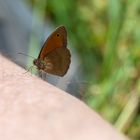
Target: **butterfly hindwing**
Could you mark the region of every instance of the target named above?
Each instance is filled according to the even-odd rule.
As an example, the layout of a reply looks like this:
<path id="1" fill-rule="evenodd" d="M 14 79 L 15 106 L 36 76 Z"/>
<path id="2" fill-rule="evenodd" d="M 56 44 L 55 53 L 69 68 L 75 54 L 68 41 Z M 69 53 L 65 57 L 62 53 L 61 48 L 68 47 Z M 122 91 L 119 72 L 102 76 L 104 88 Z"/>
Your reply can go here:
<path id="1" fill-rule="evenodd" d="M 44 60 L 45 64 L 46 62 L 46 68 L 44 70 L 45 72 L 56 75 L 60 76 L 64 76 L 66 73 L 69 67 L 71 59 L 70 61 L 71 54 L 70 56 L 70 52 L 67 48 L 63 47 L 60 47 L 62 48 L 58 48 L 46 55 L 45 59 Z"/>

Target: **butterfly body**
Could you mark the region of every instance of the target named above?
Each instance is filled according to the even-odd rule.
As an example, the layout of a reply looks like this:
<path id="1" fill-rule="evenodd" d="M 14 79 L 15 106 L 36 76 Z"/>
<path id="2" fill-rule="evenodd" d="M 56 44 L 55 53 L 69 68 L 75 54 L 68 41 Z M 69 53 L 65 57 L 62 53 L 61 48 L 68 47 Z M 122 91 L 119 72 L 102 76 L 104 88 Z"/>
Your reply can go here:
<path id="1" fill-rule="evenodd" d="M 36 65 L 39 70 L 42 70 L 48 73 L 60 76 L 64 76 L 66 73 L 69 67 L 71 61 L 70 59 L 71 57 L 70 52 L 67 48 L 67 34 L 66 30 L 64 26 L 60 26 L 51 34 L 45 42 L 42 48 L 38 57 L 38 58 L 33 61 L 34 65 Z"/>

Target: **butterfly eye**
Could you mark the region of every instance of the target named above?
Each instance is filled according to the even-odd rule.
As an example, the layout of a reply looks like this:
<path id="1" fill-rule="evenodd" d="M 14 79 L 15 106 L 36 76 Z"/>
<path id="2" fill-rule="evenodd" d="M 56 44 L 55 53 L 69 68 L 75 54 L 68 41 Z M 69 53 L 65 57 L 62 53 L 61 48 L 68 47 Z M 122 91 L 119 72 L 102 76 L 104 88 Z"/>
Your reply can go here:
<path id="1" fill-rule="evenodd" d="M 61 35 L 57 34 L 57 38 L 58 37 Z"/>

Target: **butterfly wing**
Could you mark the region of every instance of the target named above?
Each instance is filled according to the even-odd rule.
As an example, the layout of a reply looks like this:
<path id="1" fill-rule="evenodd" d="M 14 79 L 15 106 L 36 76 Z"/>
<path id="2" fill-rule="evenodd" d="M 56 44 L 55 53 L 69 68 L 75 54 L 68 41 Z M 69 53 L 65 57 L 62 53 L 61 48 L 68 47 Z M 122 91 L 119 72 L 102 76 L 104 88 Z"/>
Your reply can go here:
<path id="1" fill-rule="evenodd" d="M 38 59 L 34 60 L 34 64 L 38 67 L 39 70 L 42 70 L 48 73 L 60 76 L 64 76 L 66 73 L 69 67 L 70 63 L 70 56 L 71 58 L 70 51 L 66 48 L 67 44 L 67 34 L 66 30 L 64 26 L 60 26 L 50 35 L 44 44 L 42 48 L 38 57 Z"/>
<path id="2" fill-rule="evenodd" d="M 57 28 L 48 38 L 45 42 L 42 48 L 38 57 L 38 59 L 43 60 L 44 60 L 45 56 L 52 51 L 57 48 L 64 47 L 68 46 L 67 45 L 67 32 L 65 27 L 63 26 L 61 26 Z"/>
<path id="3" fill-rule="evenodd" d="M 71 60 L 69 59 L 71 58 L 70 51 L 65 47 L 60 47 L 62 48 L 58 48 L 51 52 L 47 54 L 44 60 L 45 64 L 46 62 L 46 66 L 44 70 L 44 71 L 48 73 L 60 76 L 64 76 L 66 73 L 69 67 L 70 63 Z"/>

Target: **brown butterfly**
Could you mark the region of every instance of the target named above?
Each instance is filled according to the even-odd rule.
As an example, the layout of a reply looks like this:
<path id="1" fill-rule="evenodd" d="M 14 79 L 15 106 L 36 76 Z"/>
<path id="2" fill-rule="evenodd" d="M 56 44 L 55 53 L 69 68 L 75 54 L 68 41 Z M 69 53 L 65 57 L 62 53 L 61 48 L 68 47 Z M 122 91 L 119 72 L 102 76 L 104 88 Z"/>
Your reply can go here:
<path id="1" fill-rule="evenodd" d="M 60 76 L 64 76 L 67 72 L 71 61 L 71 56 L 70 52 L 67 48 L 67 32 L 65 27 L 64 26 L 60 26 L 51 34 L 45 42 L 43 46 L 37 59 L 34 59 L 33 64 L 36 65 L 39 70 L 42 70 L 48 73 Z"/>

